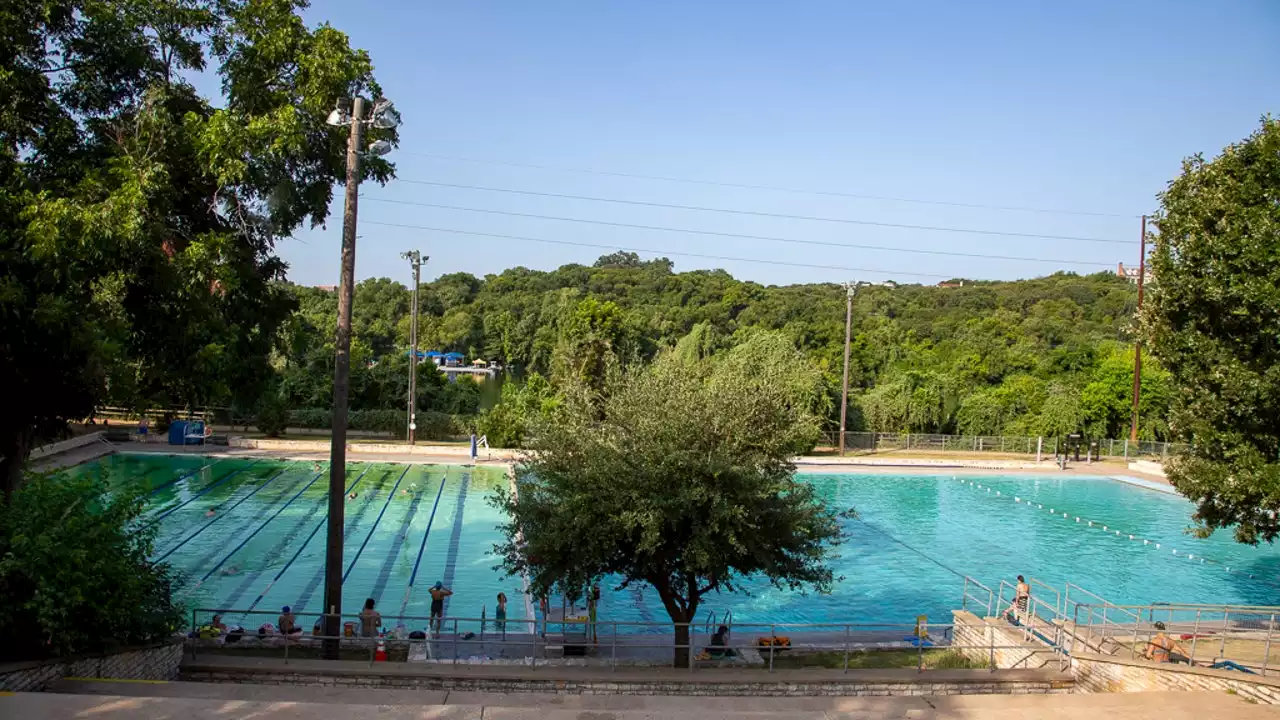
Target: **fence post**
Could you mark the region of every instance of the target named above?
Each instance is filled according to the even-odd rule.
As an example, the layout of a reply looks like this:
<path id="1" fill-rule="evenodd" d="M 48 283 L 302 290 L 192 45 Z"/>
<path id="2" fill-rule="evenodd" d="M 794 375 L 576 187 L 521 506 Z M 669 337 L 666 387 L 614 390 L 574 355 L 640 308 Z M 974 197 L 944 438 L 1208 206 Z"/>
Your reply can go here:
<path id="1" fill-rule="evenodd" d="M 1038 436 L 1037 440 L 1036 461 L 1037 463 L 1041 462 L 1042 458 L 1043 444 L 1043 436 Z"/>
<path id="2" fill-rule="evenodd" d="M 1027 440 L 1026 447 L 1026 454 L 1030 454 L 1031 440 L 1030 436 L 1025 439 Z"/>
<path id="3" fill-rule="evenodd" d="M 773 672 L 776 635 L 776 625 L 771 625 L 771 634 L 769 660 L 769 672 Z"/>
<path id="4" fill-rule="evenodd" d="M 1168 452 L 1168 447 L 1169 443 L 1167 441 L 1163 443 L 1162 454 L 1162 462 L 1167 462 Z"/>
<path id="5" fill-rule="evenodd" d="M 911 435 L 908 431 L 908 433 L 906 433 L 906 449 L 910 450 L 911 446 Z"/>
<path id="6" fill-rule="evenodd" d="M 456 665 L 458 656 L 457 654 L 458 636 L 458 618 L 453 618 L 453 640 L 452 644 L 453 654 L 453 664 Z"/>
<path id="7" fill-rule="evenodd" d="M 979 447 L 979 436 L 975 435 L 972 442 L 972 448 L 974 452 L 978 451 Z"/>
<path id="8" fill-rule="evenodd" d="M 994 656 L 995 644 L 995 640 L 994 627 L 988 624 L 986 627 L 986 633 L 990 640 L 989 661 L 991 673 L 996 671 L 996 664 Z"/>
<path id="9" fill-rule="evenodd" d="M 1229 611 L 1224 611 L 1224 618 L 1222 632 L 1223 637 L 1219 654 L 1220 657 L 1225 656 L 1226 635 L 1229 627 Z"/>
<path id="10" fill-rule="evenodd" d="M 1196 645 L 1197 643 L 1199 629 L 1202 610 L 1197 610 L 1195 622 L 1192 635 L 1192 643 L 1189 660 L 1194 661 Z M 1172 619 L 1172 610 L 1171 612 L 1171 621 Z"/>
<path id="11" fill-rule="evenodd" d="M 845 674 L 849 674 L 849 625 L 845 625 Z M 1269 629 L 1267 635 L 1267 642 L 1271 643 L 1271 634 Z M 1270 616 L 1273 624 L 1275 620 L 1275 615 Z M 1266 669 L 1266 665 L 1263 665 L 1263 669 Z"/>
<path id="12" fill-rule="evenodd" d="M 1125 438 L 1123 442 L 1123 456 L 1126 463 L 1128 461 L 1128 457 L 1129 443 L 1128 438 Z"/>
<path id="13" fill-rule="evenodd" d="M 616 653 L 617 623 L 616 619 L 612 624 L 613 632 L 611 640 L 611 655 L 610 657 L 611 671 L 616 671 Z"/>
<path id="14" fill-rule="evenodd" d="M 1000 452 L 1003 453 L 1005 452 L 1005 438 L 1002 434 L 1000 437 Z"/>
<path id="15" fill-rule="evenodd" d="M 1266 641 L 1264 648 L 1264 656 L 1261 670 L 1261 674 L 1265 677 L 1269 659 L 1269 653 L 1271 644 L 1272 634 L 1275 622 L 1275 614 L 1273 613 L 1270 617 L 1268 627 Z"/>

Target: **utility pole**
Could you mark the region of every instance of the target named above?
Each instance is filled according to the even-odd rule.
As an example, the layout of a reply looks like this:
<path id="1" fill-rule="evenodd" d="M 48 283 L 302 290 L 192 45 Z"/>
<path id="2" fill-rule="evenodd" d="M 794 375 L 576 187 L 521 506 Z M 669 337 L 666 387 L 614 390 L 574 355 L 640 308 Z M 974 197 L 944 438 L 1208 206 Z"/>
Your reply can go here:
<path id="1" fill-rule="evenodd" d="M 416 426 L 416 370 L 418 362 L 418 317 L 421 256 L 419 251 L 415 250 L 402 253 L 402 257 L 409 259 L 413 269 L 413 280 L 410 337 L 410 362 L 407 421 L 407 440 L 410 445 L 415 444 Z"/>
<path id="2" fill-rule="evenodd" d="M 846 295 L 846 329 L 844 349 L 843 383 L 840 422 L 839 439 L 838 443 L 840 456 L 845 456 L 845 440 L 848 400 L 849 366 L 851 335 L 851 324 L 852 302 L 856 286 L 852 283 L 845 283 Z"/>
<path id="3" fill-rule="evenodd" d="M 1141 381 L 1141 332 L 1135 340 L 1134 377 L 1132 400 L 1132 415 L 1130 437 L 1130 443 L 1138 443 L 1139 408 Z M 1146 227 L 1147 215 L 1142 215 L 1141 220 L 1141 244 L 1139 268 L 1137 283 L 1138 296 L 1137 300 L 1138 316 L 1141 316 L 1143 301 L 1145 274 L 1146 236 Z"/>
<path id="4" fill-rule="evenodd" d="M 356 241 L 360 151 L 363 145 L 363 99 L 357 96 L 353 99 L 347 155 L 345 198 L 336 338 L 328 503 L 324 610 L 325 614 L 324 635 L 331 637 L 340 636 L 343 562 L 345 487 L 345 452 L 348 406 L 350 348 Z M 337 658 L 338 654 L 338 640 L 325 640 L 325 657 Z"/>

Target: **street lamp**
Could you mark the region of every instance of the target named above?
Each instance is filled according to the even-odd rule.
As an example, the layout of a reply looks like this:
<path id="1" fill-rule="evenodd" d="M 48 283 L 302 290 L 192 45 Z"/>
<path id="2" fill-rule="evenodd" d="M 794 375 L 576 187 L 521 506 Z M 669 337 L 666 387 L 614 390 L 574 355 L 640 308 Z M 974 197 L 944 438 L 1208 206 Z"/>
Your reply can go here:
<path id="1" fill-rule="evenodd" d="M 350 347 L 352 316 L 360 156 L 364 153 L 363 136 L 366 125 L 389 130 L 399 124 L 399 117 L 389 100 L 379 100 L 370 118 L 364 118 L 364 99 L 358 96 L 352 99 L 350 114 L 345 111 L 341 99 L 325 121 L 330 126 L 350 125 L 347 149 L 345 195 L 337 326 L 335 342 L 335 362 L 327 530 L 325 592 L 325 635 L 333 639 L 340 634 L 345 498 L 345 452 L 348 409 Z M 372 155 L 385 155 L 392 148 L 388 142 L 379 140 L 368 149 Z M 325 657 L 336 658 L 338 654 L 338 640 L 325 640 Z"/>
<path id="2" fill-rule="evenodd" d="M 842 399 L 840 417 L 840 426 L 838 443 L 840 456 L 844 456 L 845 450 L 846 423 L 848 403 L 849 361 L 850 357 L 852 300 L 857 289 L 873 284 L 864 280 L 853 283 L 845 283 L 847 305 L 846 310 L 846 333 L 844 349 L 844 359 Z"/>

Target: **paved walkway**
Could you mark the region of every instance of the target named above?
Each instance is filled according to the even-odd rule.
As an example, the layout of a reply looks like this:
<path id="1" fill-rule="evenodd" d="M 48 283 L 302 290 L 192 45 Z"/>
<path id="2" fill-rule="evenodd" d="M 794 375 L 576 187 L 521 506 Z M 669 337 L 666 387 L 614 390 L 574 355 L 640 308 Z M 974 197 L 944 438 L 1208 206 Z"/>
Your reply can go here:
<path id="1" fill-rule="evenodd" d="M 1091 720 L 1107 716 L 1132 720 L 1198 720 L 1226 716 L 1236 720 L 1280 719 L 1280 707 L 1253 705 L 1231 695 L 1202 693 L 1145 693 L 1039 696 L 967 696 L 867 698 L 795 698 L 529 695 L 233 685 L 214 686 L 195 683 L 103 683 L 99 689 L 121 694 L 0 693 L 0 718 L 80 718 L 96 720 L 291 720 L 296 719 L 407 720 L 717 720 L 732 718 L 783 718 L 787 720 L 869 720 L 873 718 L 926 720 Z"/>

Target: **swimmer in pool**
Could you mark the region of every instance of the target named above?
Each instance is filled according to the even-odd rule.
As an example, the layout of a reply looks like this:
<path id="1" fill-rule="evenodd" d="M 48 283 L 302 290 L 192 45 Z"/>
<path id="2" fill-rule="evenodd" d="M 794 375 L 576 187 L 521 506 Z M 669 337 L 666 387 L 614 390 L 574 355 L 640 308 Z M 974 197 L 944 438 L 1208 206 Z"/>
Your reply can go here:
<path id="1" fill-rule="evenodd" d="M 351 492 L 348 497 L 353 500 L 357 498 L 358 494 L 354 492 Z"/>
<path id="2" fill-rule="evenodd" d="M 237 566 L 233 565 L 229 567 L 222 570 L 221 574 L 225 576 L 233 576 L 239 574 L 240 570 Z"/>
<path id="3" fill-rule="evenodd" d="M 211 517 L 215 515 L 215 509 L 210 508 L 205 514 L 205 517 Z"/>
<path id="4" fill-rule="evenodd" d="M 313 465 L 313 470 L 316 472 L 320 472 L 322 468 L 320 463 L 318 462 L 314 462 Z"/>

